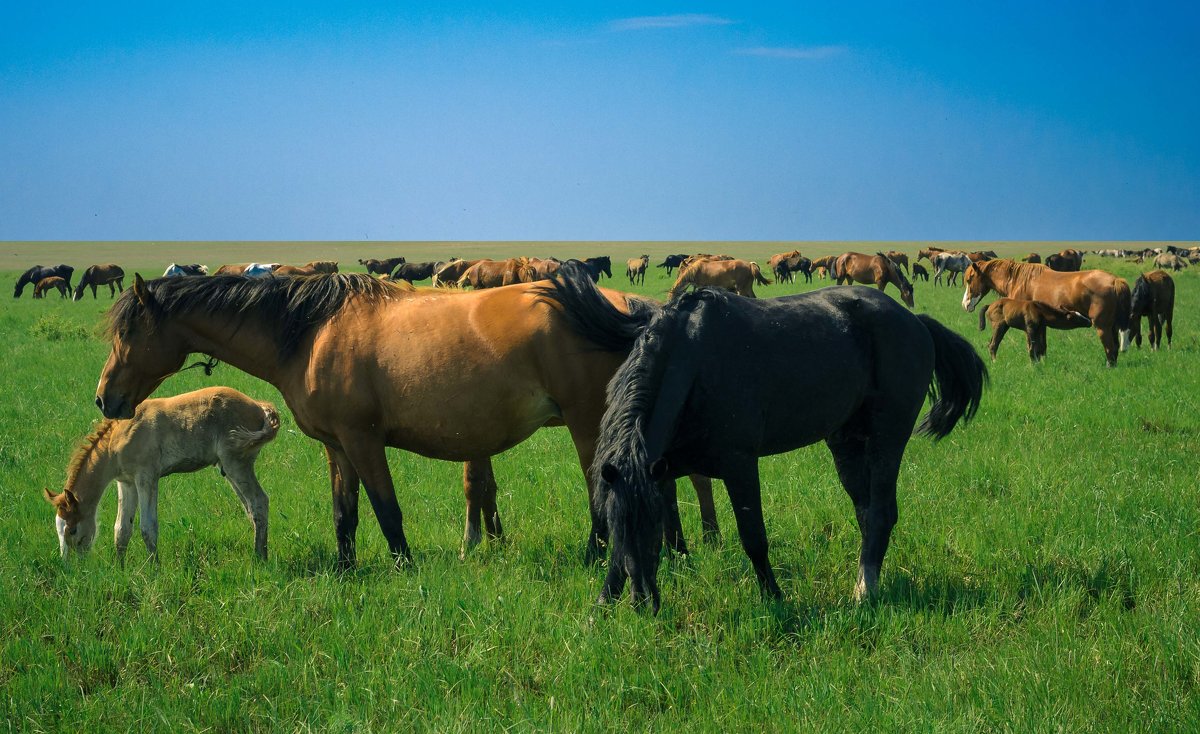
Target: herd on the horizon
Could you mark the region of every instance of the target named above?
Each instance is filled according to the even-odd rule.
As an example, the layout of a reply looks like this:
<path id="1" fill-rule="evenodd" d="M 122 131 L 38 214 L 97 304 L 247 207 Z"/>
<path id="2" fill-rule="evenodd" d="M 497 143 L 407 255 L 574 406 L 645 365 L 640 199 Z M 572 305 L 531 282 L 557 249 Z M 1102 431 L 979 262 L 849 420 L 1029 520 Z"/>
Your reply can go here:
<path id="1" fill-rule="evenodd" d="M 94 541 L 96 509 L 108 483 L 118 481 L 117 550 L 123 559 L 136 509 L 150 555 L 157 550 L 157 478 L 217 464 L 238 494 L 254 526 L 256 552 L 266 557 L 267 499 L 252 469 L 259 450 L 275 436 L 279 423 L 273 407 L 223 387 L 169 398 L 147 399 L 156 387 L 196 352 L 269 379 L 282 393 L 301 431 L 325 445 L 330 468 L 339 566 L 354 565 L 359 485 L 364 486 L 397 564 L 411 560 L 383 448 L 390 446 L 464 464 L 466 515 L 463 549 L 502 535 L 491 457 L 522 441 L 540 426 L 567 425 L 587 478 L 592 522 L 587 544 L 591 559 L 610 553 L 601 599 L 617 599 L 629 581 L 633 601 L 658 607 L 657 567 L 661 544 L 686 553 L 674 481 L 689 475 L 697 491 L 706 538 L 717 533 L 710 478 L 725 480 L 743 545 L 765 594 L 780 595 L 768 558 L 756 459 L 825 440 L 863 532 L 855 596 L 874 594 L 896 514 L 896 481 L 901 457 L 927 393 L 935 399 L 919 430 L 939 438 L 976 413 L 988 372 L 969 342 L 926 315 L 915 315 L 881 293 L 830 288 L 756 302 L 753 286 L 772 284 L 755 262 L 717 254 L 677 254 L 656 265 L 675 277 L 667 304 L 597 287 L 612 271 L 609 256 L 567 261 L 533 258 L 409 263 L 403 258 L 358 261 L 371 275 L 322 276 L 339 272 L 338 262 L 225 264 L 209 277 L 206 266 L 170 264 L 162 278 L 123 289 L 124 270 L 112 264 L 90 266 L 74 289 L 75 299 L 103 284 L 122 294 L 107 316 L 113 345 L 94 401 L 106 419 L 74 455 L 63 492 L 51 494 L 61 551 L 86 550 Z M 780 281 L 802 276 L 896 288 L 908 310 L 915 306 L 911 277 L 930 279 L 920 261 L 929 260 L 934 282 L 963 283 L 962 309 L 973 312 L 991 290 L 1001 298 L 979 309 L 979 329 L 992 326 L 991 358 L 1008 329 L 1024 330 L 1033 362 L 1046 356 L 1046 329 L 1095 328 L 1110 367 L 1132 339 L 1141 346 L 1141 318 L 1148 318 L 1151 349 L 1173 338 L 1174 281 L 1161 269 L 1140 275 L 1133 286 L 1104 270 L 1082 270 L 1084 253 L 1074 250 L 1013 260 L 928 246 L 910 260 L 905 252 L 848 253 L 809 260 L 796 250 L 771 256 L 768 270 Z M 1129 257 L 1177 270 L 1200 260 L 1200 248 L 1096 251 L 1101 257 Z M 38 298 L 51 288 L 70 293 L 72 267 L 32 268 L 18 280 L 15 297 L 31 282 Z M 462 399 L 453 404 L 410 399 L 432 384 Z M 629 283 L 643 283 L 652 259 L 647 255 L 626 261 Z M 779 399 L 797 379 L 809 386 L 803 407 Z M 356 332 L 396 335 L 342 348 Z M 328 376 L 321 390 L 308 390 L 306 374 Z M 430 335 L 429 323 L 454 323 L 458 328 Z M 427 279 L 443 289 L 414 289 L 411 282 Z M 886 391 L 870 381 L 878 374 L 890 375 Z M 175 447 L 172 457 L 148 448 L 162 444 Z M 476 293 L 441 298 L 470 286 Z M 777 339 L 782 323 L 793 338 Z"/>

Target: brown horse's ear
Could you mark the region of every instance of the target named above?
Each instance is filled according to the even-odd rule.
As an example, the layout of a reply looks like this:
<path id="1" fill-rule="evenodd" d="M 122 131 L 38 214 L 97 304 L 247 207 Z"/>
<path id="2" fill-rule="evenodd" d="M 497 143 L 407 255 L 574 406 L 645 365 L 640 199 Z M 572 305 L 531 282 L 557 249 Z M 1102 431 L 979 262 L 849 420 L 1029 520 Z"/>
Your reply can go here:
<path id="1" fill-rule="evenodd" d="M 138 300 L 145 306 L 149 306 L 151 297 L 144 280 L 140 274 L 135 272 L 135 277 L 133 286 L 133 290 Z"/>
<path id="2" fill-rule="evenodd" d="M 43 496 L 47 502 L 51 503 L 56 505 L 58 496 L 51 492 L 48 488 L 43 488 Z"/>

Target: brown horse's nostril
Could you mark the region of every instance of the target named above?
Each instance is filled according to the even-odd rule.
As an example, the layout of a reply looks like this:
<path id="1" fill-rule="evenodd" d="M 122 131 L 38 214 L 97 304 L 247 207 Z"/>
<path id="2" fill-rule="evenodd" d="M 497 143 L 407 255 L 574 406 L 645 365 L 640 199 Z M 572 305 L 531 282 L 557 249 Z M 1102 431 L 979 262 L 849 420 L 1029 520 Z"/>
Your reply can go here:
<path id="1" fill-rule="evenodd" d="M 104 402 L 102 397 L 98 396 L 95 399 L 95 403 L 96 407 L 102 411 L 104 407 Z"/>

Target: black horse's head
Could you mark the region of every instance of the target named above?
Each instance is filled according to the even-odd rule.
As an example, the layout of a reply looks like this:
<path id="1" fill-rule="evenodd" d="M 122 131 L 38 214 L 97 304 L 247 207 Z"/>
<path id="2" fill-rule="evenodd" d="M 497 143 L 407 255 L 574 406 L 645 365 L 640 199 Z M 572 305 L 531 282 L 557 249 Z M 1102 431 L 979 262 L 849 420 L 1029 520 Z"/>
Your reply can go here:
<path id="1" fill-rule="evenodd" d="M 626 577 L 630 580 L 632 602 L 636 608 L 649 602 L 654 613 L 658 612 L 660 605 L 660 593 L 656 582 L 663 539 L 663 499 L 659 484 L 666 475 L 666 462 L 662 459 L 647 463 L 643 454 L 641 458 L 601 465 L 594 498 L 595 508 L 607 521 L 610 547 L 609 569 L 599 600 L 602 604 L 620 599 Z"/>

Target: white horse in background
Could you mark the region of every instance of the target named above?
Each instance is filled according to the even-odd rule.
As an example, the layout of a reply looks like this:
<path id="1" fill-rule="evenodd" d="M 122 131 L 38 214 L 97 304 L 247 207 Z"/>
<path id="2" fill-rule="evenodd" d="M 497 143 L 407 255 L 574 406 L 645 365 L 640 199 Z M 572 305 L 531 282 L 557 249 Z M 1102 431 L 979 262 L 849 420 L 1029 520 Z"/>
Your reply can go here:
<path id="1" fill-rule="evenodd" d="M 241 275 L 248 277 L 264 277 L 272 274 L 281 265 L 278 263 L 259 263 L 255 262 L 248 265 Z"/>
<path id="2" fill-rule="evenodd" d="M 171 263 L 164 272 L 162 277 L 177 277 L 198 275 L 203 276 L 208 275 L 209 270 L 207 266 L 198 264 L 186 265 L 182 265 L 175 263 Z"/>
<path id="3" fill-rule="evenodd" d="M 137 407 L 133 419 L 105 419 L 83 443 L 70 461 L 65 489 L 58 495 L 44 489 L 44 497 L 56 507 L 56 524 L 61 554 L 88 551 L 95 540 L 97 508 L 107 487 L 115 478 L 118 489 L 118 503 L 114 534 L 117 557 L 121 564 L 131 536 L 133 519 L 140 512 L 141 533 L 150 557 L 156 558 L 158 529 L 157 514 L 158 480 L 164 476 L 217 466 L 236 492 L 254 528 L 254 546 L 259 558 L 267 558 L 268 498 L 255 476 L 254 465 L 260 449 L 276 437 L 280 420 L 273 404 L 256 401 L 229 387 L 211 387 L 173 397 L 147 400 Z"/>
<path id="4" fill-rule="evenodd" d="M 947 285 L 953 286 L 957 284 L 959 274 L 964 273 L 970 266 L 972 261 L 967 254 L 960 252 L 952 252 L 947 251 L 936 253 L 932 258 L 932 263 L 937 268 L 933 279 L 934 284 L 940 283 L 943 273 L 951 273 L 947 279 Z"/>

